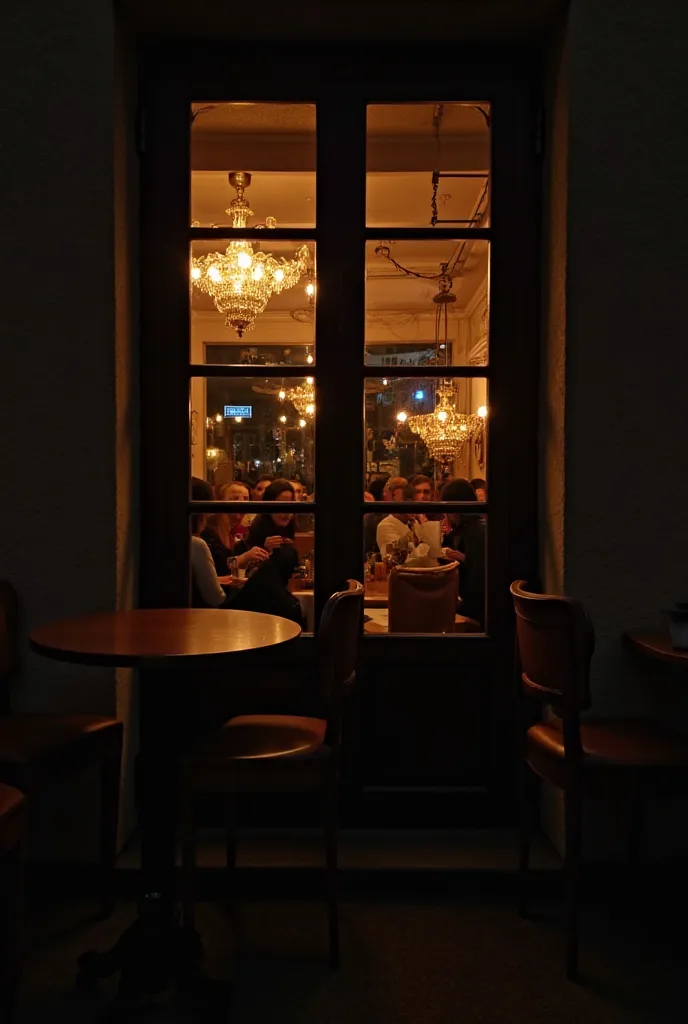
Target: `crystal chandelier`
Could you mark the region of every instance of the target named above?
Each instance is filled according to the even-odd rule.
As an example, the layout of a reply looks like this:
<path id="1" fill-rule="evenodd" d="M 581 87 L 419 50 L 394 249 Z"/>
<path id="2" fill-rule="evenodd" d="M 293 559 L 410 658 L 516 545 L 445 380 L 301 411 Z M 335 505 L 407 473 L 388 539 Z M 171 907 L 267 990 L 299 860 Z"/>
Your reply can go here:
<path id="1" fill-rule="evenodd" d="M 487 408 L 482 405 L 476 414 L 468 414 L 457 412 L 455 405 L 457 396 L 454 384 L 451 380 L 444 380 L 436 388 L 437 403 L 433 413 L 408 417 L 407 424 L 410 430 L 422 438 L 432 458 L 443 464 L 452 463 L 461 457 L 467 444 L 474 440 L 481 434 L 487 414 Z"/>
<path id="2" fill-rule="evenodd" d="M 308 376 L 304 385 L 299 385 L 286 389 L 282 388 L 279 392 L 279 396 L 280 401 L 288 400 L 293 404 L 300 416 L 304 416 L 313 417 L 315 413 L 315 394 L 314 379 Z"/>
<path id="3" fill-rule="evenodd" d="M 191 260 L 191 284 L 211 297 L 218 311 L 224 314 L 226 325 L 234 329 L 239 338 L 253 326 L 258 315 L 263 312 L 272 295 L 295 286 L 309 266 L 310 254 L 307 245 L 302 245 L 291 260 L 280 259 L 254 248 L 248 240 L 232 240 L 224 253 L 215 252 Z M 237 195 L 226 212 L 231 216 L 233 229 L 246 228 L 248 217 L 254 214 L 243 194 L 252 181 L 249 172 L 230 172 L 229 184 L 236 190 Z M 275 217 L 267 217 L 264 226 L 271 229 L 276 226 Z"/>

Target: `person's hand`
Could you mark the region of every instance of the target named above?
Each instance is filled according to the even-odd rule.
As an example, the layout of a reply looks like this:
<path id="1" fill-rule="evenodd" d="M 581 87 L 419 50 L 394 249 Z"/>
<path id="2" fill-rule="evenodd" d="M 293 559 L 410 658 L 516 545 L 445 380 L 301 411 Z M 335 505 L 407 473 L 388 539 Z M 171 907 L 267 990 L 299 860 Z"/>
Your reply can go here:
<path id="1" fill-rule="evenodd" d="M 237 567 L 244 568 L 259 564 L 269 557 L 268 551 L 259 546 L 255 546 L 237 557 Z"/>
<path id="2" fill-rule="evenodd" d="M 455 561 L 460 563 L 465 562 L 465 556 L 463 553 L 447 547 L 442 547 L 442 557 L 449 561 Z"/>
<path id="3" fill-rule="evenodd" d="M 281 537 L 282 543 L 282 544 L 286 545 L 290 545 L 293 546 L 295 541 L 291 538 L 287 537 L 283 537 L 282 539 Z"/>
<path id="4" fill-rule="evenodd" d="M 265 541 L 265 548 L 268 553 L 272 553 L 276 549 L 280 547 L 283 543 L 284 539 L 281 535 L 274 535 L 276 536 L 267 537 Z"/>

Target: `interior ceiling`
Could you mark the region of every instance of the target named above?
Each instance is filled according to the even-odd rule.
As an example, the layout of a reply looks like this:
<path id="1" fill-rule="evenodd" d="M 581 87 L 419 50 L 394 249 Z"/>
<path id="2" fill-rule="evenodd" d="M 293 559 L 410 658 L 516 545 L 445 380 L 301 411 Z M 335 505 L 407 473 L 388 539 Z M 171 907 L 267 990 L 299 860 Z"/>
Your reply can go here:
<path id="1" fill-rule="evenodd" d="M 231 215 L 226 212 L 236 194 L 228 181 L 228 170 L 207 169 L 206 165 L 253 155 L 262 162 L 260 169 L 242 163 L 232 168 L 252 172 L 252 182 L 245 194 L 254 213 L 248 224 L 259 224 L 271 215 L 279 227 L 307 229 L 316 227 L 316 172 L 310 169 L 282 170 L 296 152 L 295 162 L 313 166 L 311 144 L 315 137 L 315 108 L 306 104 L 199 104 L 193 106 L 191 194 L 191 221 L 204 226 L 231 225 Z M 441 179 L 437 199 L 440 219 L 466 221 L 475 215 L 489 179 L 487 172 L 475 168 L 489 163 L 489 131 L 484 114 L 473 104 L 443 103 L 438 146 L 435 118 L 437 104 L 371 105 L 368 120 L 369 163 L 378 140 L 392 140 L 392 147 L 383 141 L 377 152 L 375 167 L 405 166 L 419 160 L 424 170 L 388 169 L 369 171 L 366 182 L 368 227 L 380 227 L 383 242 L 385 228 L 431 227 L 432 168 L 436 160 L 442 168 L 450 157 L 471 176 Z M 457 262 L 453 288 L 457 300 L 450 311 L 457 316 L 467 309 L 487 279 L 489 255 L 486 241 L 433 240 L 389 242 L 392 257 L 408 269 L 433 277 L 440 273 L 440 264 Z M 384 312 L 417 313 L 434 316 L 435 307 L 432 300 L 438 289 L 436 280 L 405 275 L 375 252 L 377 241 L 366 246 L 366 309 L 373 317 Z M 273 297 L 263 316 L 287 313 L 304 305 L 307 300 L 301 285 Z M 267 228 L 264 239 L 255 244 L 279 258 L 292 259 L 299 243 L 271 239 Z M 207 315 L 215 310 L 211 299 L 194 288 L 193 310 Z M 224 249 L 227 245 L 215 240 L 193 243 L 192 253 L 196 256 Z M 298 151 L 298 138 L 310 140 L 307 151 Z M 309 246 L 317 273 L 317 254 L 313 241 Z M 489 224 L 489 210 L 485 212 L 480 226 Z"/>

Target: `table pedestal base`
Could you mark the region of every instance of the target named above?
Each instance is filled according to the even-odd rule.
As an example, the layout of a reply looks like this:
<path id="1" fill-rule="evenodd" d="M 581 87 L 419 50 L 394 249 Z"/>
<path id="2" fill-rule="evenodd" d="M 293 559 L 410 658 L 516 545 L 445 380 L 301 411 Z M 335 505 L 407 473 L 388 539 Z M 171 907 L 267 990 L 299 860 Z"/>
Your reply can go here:
<path id="1" fill-rule="evenodd" d="M 144 898 L 137 919 L 125 930 L 112 948 L 104 952 L 87 951 L 78 959 L 77 987 L 83 990 L 96 988 L 98 980 L 120 972 L 118 991 L 111 1008 L 112 1015 L 123 1019 L 135 1012 L 143 1012 L 171 994 L 198 1013 L 211 1015 L 214 1020 L 225 1019 L 229 1010 L 230 984 L 206 978 L 201 969 L 202 943 L 198 932 L 180 927 L 174 912 L 157 896 Z"/>

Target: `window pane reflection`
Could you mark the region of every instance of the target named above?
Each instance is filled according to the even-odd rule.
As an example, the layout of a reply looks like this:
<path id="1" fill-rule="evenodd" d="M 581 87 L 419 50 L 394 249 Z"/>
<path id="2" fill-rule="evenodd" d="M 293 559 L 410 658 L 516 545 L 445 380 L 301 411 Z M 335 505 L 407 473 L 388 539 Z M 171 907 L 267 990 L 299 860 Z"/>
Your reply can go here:
<path id="1" fill-rule="evenodd" d="M 450 479 L 457 477 L 484 482 L 487 470 L 487 439 L 489 420 L 487 378 L 396 378 L 391 375 L 387 377 L 367 379 L 365 388 L 366 464 L 368 489 L 379 489 L 379 480 L 384 477 L 402 478 L 402 485 L 421 475 L 425 480 L 414 497 L 418 500 L 440 500 L 442 486 Z"/>
<path id="2" fill-rule="evenodd" d="M 486 631 L 486 587 L 487 517 L 478 513 L 454 512 L 425 516 L 415 504 L 407 513 L 396 512 L 386 515 L 382 504 L 379 511 L 367 513 L 364 518 L 365 566 L 365 611 L 364 632 L 371 634 L 409 633 L 458 635 L 482 633 Z"/>

